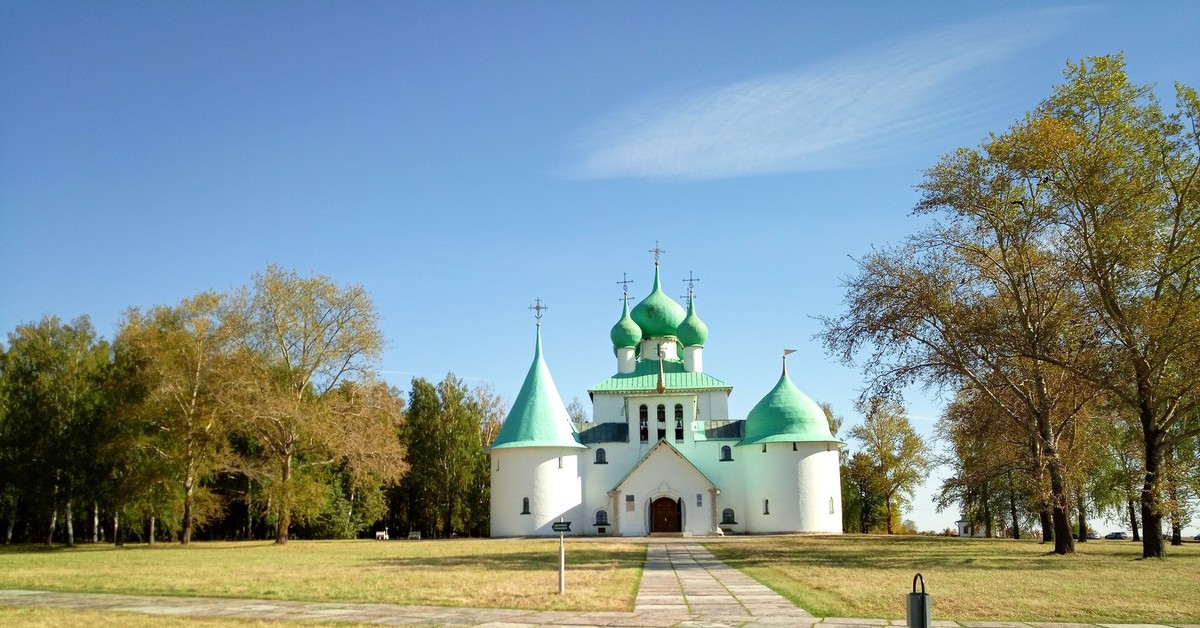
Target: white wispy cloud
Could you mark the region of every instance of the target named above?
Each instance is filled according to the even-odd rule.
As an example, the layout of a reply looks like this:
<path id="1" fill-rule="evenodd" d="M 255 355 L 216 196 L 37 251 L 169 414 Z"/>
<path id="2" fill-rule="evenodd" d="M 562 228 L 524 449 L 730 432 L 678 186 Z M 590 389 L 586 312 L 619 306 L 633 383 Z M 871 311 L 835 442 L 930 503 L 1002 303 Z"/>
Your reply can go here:
<path id="1" fill-rule="evenodd" d="M 648 99 L 618 111 L 579 130 L 572 145 L 577 157 L 564 171 L 567 176 L 588 179 L 625 178 L 697 180 L 858 166 L 862 159 L 906 138 L 928 133 L 965 113 L 963 97 L 946 98 L 958 81 L 1051 36 L 1074 10 L 1051 9 L 1003 15 L 926 32 L 810 65 L 793 72 L 754 77 L 710 89 Z"/>

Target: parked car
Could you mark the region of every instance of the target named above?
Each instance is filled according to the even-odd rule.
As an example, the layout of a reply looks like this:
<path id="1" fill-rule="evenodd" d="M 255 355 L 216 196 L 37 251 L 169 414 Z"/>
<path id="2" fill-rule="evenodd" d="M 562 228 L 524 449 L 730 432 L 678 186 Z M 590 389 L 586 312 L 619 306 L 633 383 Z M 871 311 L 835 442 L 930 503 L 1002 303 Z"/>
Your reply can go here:
<path id="1" fill-rule="evenodd" d="M 1100 539 L 1100 535 L 1097 532 L 1093 531 L 1089 531 L 1087 534 L 1087 539 Z"/>
<path id="2" fill-rule="evenodd" d="M 1200 541 L 1200 534 L 1197 534 L 1194 538 L 1194 540 L 1199 541 Z"/>
<path id="3" fill-rule="evenodd" d="M 1108 540 L 1125 540 L 1127 537 L 1126 533 L 1122 532 L 1112 532 L 1108 534 L 1103 537 Z"/>

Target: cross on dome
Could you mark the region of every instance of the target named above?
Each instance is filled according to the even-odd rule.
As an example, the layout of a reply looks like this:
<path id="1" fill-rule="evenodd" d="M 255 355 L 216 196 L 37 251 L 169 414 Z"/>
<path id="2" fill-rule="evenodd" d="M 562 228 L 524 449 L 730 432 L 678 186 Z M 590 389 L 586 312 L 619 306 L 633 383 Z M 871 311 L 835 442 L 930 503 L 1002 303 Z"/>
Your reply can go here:
<path id="1" fill-rule="evenodd" d="M 623 272 L 622 274 L 623 278 L 622 281 L 615 282 L 623 286 L 623 291 L 624 295 L 621 300 L 628 302 L 629 298 L 628 285 L 635 282 L 632 280 L 627 279 L 627 274 Z"/>
<path id="2" fill-rule="evenodd" d="M 654 254 L 656 268 L 659 266 L 661 254 L 667 252 L 660 248 L 658 239 L 656 241 L 655 248 L 648 251 Z"/>
<path id="3" fill-rule="evenodd" d="M 689 270 L 689 274 L 687 278 L 681 280 L 688 285 L 688 289 L 687 294 L 681 297 L 686 300 L 690 300 L 694 295 L 694 283 L 700 281 L 700 279 L 693 276 L 693 271 Z"/>
<path id="4" fill-rule="evenodd" d="M 542 317 L 542 312 L 548 309 L 548 306 L 543 305 L 540 298 L 535 298 L 535 305 L 530 306 L 527 308 L 535 313 L 535 318 L 539 327 L 540 327 L 540 321 Z"/>

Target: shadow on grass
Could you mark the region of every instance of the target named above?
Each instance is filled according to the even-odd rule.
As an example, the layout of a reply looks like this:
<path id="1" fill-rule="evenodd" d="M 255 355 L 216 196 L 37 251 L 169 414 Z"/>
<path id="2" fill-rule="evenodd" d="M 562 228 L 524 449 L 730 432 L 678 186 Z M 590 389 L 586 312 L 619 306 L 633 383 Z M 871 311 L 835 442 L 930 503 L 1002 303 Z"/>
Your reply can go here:
<path id="1" fill-rule="evenodd" d="M 553 552 L 524 552 L 484 555 L 383 557 L 369 560 L 370 564 L 391 568 L 462 568 L 492 570 L 554 571 L 558 570 L 558 552 L 556 547 Z M 636 569 L 641 567 L 644 561 L 644 554 L 635 552 L 627 554 L 593 550 L 567 548 L 566 556 L 567 570 L 605 571 L 615 569 Z"/>
<path id="2" fill-rule="evenodd" d="M 883 569 L 923 569 L 932 564 L 969 570 L 1053 571 L 1076 565 L 1078 559 L 1096 559 L 1106 561 L 1134 561 L 1140 557 L 1108 554 L 1089 554 L 1085 550 L 1073 555 L 1057 555 L 1052 550 L 1047 552 L 1037 551 L 1039 547 L 1052 548 L 1052 545 L 1034 545 L 1032 541 L 984 541 L 921 537 L 888 537 L 871 535 L 858 538 L 851 536 L 829 538 L 811 537 L 768 544 L 751 542 L 746 544 L 724 543 L 710 544 L 709 549 L 720 559 L 735 568 L 771 567 L 788 564 L 804 568 L 823 568 L 832 567 L 868 571 Z"/>

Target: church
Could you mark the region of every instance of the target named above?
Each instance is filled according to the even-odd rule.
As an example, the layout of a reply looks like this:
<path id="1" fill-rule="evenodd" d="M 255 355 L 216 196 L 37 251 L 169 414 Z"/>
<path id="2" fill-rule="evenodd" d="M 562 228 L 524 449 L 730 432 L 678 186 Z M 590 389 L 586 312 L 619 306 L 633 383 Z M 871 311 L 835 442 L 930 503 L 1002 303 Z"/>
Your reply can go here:
<path id="1" fill-rule="evenodd" d="M 823 410 L 793 384 L 786 372 L 786 354 L 778 383 L 743 419 L 728 418 L 728 399 L 733 387 L 706 371 L 703 355 L 709 331 L 697 314 L 693 290 L 689 289 L 686 309 L 662 291 L 657 249 L 652 292 L 630 310 L 627 292 L 620 318 L 610 332 L 617 371 L 588 390 L 594 408 L 591 423 L 572 423 L 542 353 L 540 302 L 534 307 L 538 321 L 532 365 L 504 423 L 489 450 L 491 471 L 491 537 L 551 536 L 553 522 L 572 521 L 570 534 L 591 536 L 702 535 L 773 533 L 842 533 L 839 451 L 844 444 L 831 435 Z"/>

